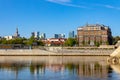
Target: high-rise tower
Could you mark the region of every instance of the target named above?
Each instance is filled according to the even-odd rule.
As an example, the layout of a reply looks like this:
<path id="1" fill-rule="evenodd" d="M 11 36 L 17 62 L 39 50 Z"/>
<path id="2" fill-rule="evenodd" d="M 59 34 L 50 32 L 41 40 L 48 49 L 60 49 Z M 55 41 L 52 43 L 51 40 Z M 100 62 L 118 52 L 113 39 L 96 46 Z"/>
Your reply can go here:
<path id="1" fill-rule="evenodd" d="M 15 38 L 19 38 L 20 36 L 19 31 L 18 33 L 18 28 L 16 28 L 16 32 L 14 36 Z"/>

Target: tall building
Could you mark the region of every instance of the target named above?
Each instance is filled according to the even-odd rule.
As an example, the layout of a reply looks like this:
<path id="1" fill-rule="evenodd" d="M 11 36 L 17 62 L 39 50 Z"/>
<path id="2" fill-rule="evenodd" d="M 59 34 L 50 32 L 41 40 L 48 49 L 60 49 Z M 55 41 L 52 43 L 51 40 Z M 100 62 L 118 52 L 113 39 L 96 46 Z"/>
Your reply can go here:
<path id="1" fill-rule="evenodd" d="M 65 34 L 60 34 L 60 38 L 65 38 Z"/>
<path id="2" fill-rule="evenodd" d="M 69 38 L 75 38 L 74 31 L 70 31 L 69 34 Z"/>
<path id="3" fill-rule="evenodd" d="M 33 32 L 32 31 L 31 36 L 35 36 L 35 33 Z"/>
<path id="4" fill-rule="evenodd" d="M 39 32 L 35 32 L 35 36 L 34 37 L 38 39 L 39 39 Z"/>
<path id="5" fill-rule="evenodd" d="M 34 38 L 39 39 L 39 32 L 32 32 L 31 34 Z"/>
<path id="6" fill-rule="evenodd" d="M 14 34 L 14 38 L 19 38 L 20 36 L 19 31 L 18 33 L 18 28 L 16 28 L 16 33 Z"/>
<path id="7" fill-rule="evenodd" d="M 108 44 L 112 44 L 112 38 L 111 29 L 107 26 L 98 24 L 92 25 L 88 25 L 87 23 L 87 25 L 79 27 L 77 30 L 77 36 L 79 44 L 79 46 L 88 45 L 89 46 L 100 45 L 100 44 L 104 45 Z"/>
<path id="8" fill-rule="evenodd" d="M 45 33 L 41 33 L 40 35 L 40 39 L 45 40 L 46 38 L 46 34 Z"/>
<path id="9" fill-rule="evenodd" d="M 65 35 L 63 34 L 54 34 L 54 38 L 65 38 Z"/>

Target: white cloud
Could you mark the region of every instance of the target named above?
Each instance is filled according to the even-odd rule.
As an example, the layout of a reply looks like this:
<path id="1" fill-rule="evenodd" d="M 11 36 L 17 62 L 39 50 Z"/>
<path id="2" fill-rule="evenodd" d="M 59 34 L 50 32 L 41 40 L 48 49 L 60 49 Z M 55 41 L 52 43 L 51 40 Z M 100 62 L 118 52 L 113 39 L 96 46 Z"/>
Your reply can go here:
<path id="1" fill-rule="evenodd" d="M 62 3 L 61 5 L 69 6 L 73 7 L 82 8 L 87 8 L 87 7 L 74 4 Z"/>
<path id="2" fill-rule="evenodd" d="M 120 7 L 116 7 L 111 5 L 104 5 L 104 7 L 117 10 L 120 10 Z"/>
<path id="3" fill-rule="evenodd" d="M 74 4 L 73 5 L 72 0 L 45 0 L 52 3 L 60 4 L 61 5 L 73 7 L 82 8 L 88 8 L 88 7 L 84 6 L 85 5 L 80 5 Z M 113 6 L 108 4 L 102 5 L 104 4 L 92 4 L 92 5 L 106 8 L 110 9 L 119 10 L 120 10 L 120 7 Z M 89 7 L 89 8 L 89 9 L 91 8 Z"/>
<path id="4" fill-rule="evenodd" d="M 66 6 L 74 7 L 81 8 L 87 8 L 87 7 L 74 4 L 73 5 L 71 0 L 46 0 L 46 1 L 58 4 Z"/>
<path id="5" fill-rule="evenodd" d="M 95 6 L 103 7 L 109 9 L 120 10 L 120 7 L 112 6 L 114 5 L 104 4 L 95 4 Z"/>
<path id="6" fill-rule="evenodd" d="M 109 5 L 103 5 L 107 8 L 115 8 L 113 6 Z"/>

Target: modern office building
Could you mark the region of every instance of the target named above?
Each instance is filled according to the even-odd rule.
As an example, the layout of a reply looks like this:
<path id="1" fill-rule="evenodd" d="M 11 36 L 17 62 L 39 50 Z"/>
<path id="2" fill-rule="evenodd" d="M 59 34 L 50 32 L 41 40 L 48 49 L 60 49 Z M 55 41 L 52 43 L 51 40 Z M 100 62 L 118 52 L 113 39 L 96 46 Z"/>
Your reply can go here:
<path id="1" fill-rule="evenodd" d="M 41 33 L 40 36 L 40 37 L 41 40 L 45 40 L 46 38 L 46 34 L 45 33 Z"/>
<path id="2" fill-rule="evenodd" d="M 65 34 L 60 34 L 60 38 L 65 38 Z"/>
<path id="3" fill-rule="evenodd" d="M 69 34 L 69 38 L 75 38 L 75 36 L 74 31 L 70 31 Z"/>
<path id="4" fill-rule="evenodd" d="M 54 34 L 54 38 L 57 38 L 55 39 L 60 38 L 65 38 L 65 35 L 63 34 Z"/>
<path id="5" fill-rule="evenodd" d="M 38 39 L 39 39 L 39 32 L 35 32 L 35 36 L 34 37 Z"/>
<path id="6" fill-rule="evenodd" d="M 31 34 L 34 38 L 39 39 L 39 32 L 32 32 Z"/>
<path id="7" fill-rule="evenodd" d="M 77 35 L 79 46 L 84 46 L 82 45 L 87 46 L 94 46 L 97 45 L 95 46 L 100 45 L 102 44 L 103 45 L 109 44 L 112 44 L 112 36 L 111 29 L 107 26 L 98 24 L 92 25 L 87 24 L 87 25 L 79 27 L 77 30 Z"/>

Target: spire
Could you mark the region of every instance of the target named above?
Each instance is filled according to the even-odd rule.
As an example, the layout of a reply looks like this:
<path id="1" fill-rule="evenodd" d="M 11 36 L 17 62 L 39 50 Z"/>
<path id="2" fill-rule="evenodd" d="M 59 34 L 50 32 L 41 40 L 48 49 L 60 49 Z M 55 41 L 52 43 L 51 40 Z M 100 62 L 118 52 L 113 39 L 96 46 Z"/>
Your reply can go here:
<path id="1" fill-rule="evenodd" d="M 16 33 L 18 36 L 18 28 L 16 28 Z"/>
<path id="2" fill-rule="evenodd" d="M 18 26 L 16 29 L 16 32 L 14 36 L 17 38 L 20 37 L 18 30 Z"/>

